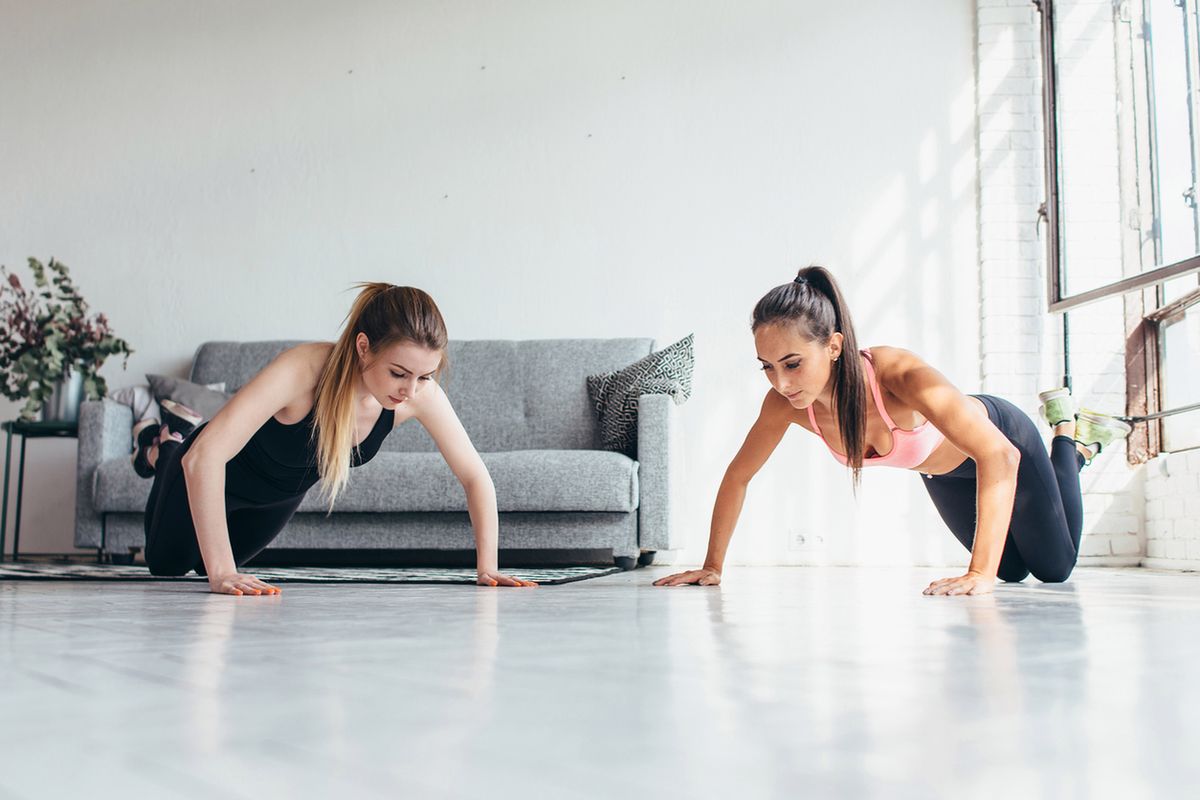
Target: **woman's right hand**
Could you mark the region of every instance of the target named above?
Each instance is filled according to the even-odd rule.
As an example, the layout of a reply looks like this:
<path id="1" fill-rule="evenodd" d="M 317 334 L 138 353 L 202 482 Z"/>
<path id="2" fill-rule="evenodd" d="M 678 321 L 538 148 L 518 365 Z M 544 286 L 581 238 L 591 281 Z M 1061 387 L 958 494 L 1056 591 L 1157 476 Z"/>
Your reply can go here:
<path id="1" fill-rule="evenodd" d="M 720 584 L 721 576 L 719 571 L 709 568 L 698 569 L 674 574 L 655 581 L 652 585 L 659 586 L 676 586 L 692 584 L 707 586 L 716 586 Z"/>
<path id="2" fill-rule="evenodd" d="M 220 576 L 213 576 L 209 578 L 210 588 L 213 593 L 237 595 L 277 595 L 282 593 L 279 588 L 266 583 L 251 575 L 245 574 L 234 573 Z"/>

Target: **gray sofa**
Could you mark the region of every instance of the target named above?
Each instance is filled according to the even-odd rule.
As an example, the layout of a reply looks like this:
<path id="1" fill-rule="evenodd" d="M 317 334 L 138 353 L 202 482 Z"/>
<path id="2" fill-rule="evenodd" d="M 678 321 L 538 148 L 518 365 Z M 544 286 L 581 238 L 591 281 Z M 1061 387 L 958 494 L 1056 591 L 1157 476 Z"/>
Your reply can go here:
<path id="1" fill-rule="evenodd" d="M 668 395 L 645 395 L 639 399 L 637 459 L 594 449 L 596 418 L 586 391 L 585 376 L 624 367 L 653 351 L 650 338 L 510 341 L 452 341 L 449 345 L 450 368 L 441 382 L 495 482 L 500 518 L 501 549 L 610 549 L 617 565 L 627 568 L 651 562 L 654 552 L 683 546 L 672 526 L 679 409 Z M 350 483 L 329 517 L 315 487 L 272 547 L 338 549 L 471 549 L 474 545 L 464 492 L 420 424 L 412 420 L 392 432 L 373 461 L 352 471 Z M 143 513 L 152 482 L 135 476 L 130 462 L 132 415 L 128 406 L 105 400 L 83 404 L 80 415 L 75 545 L 121 559 L 144 544 Z M 224 381 L 231 392 L 241 387 L 281 351 L 297 342 L 209 342 L 197 349 L 189 379 L 202 384 Z"/>

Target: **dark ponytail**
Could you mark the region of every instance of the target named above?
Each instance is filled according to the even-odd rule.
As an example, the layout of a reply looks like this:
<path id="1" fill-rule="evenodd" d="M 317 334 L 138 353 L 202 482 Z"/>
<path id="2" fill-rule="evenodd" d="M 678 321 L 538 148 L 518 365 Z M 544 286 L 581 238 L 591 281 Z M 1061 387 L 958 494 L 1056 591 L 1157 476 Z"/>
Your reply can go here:
<path id="1" fill-rule="evenodd" d="M 842 355 L 835 364 L 833 395 L 836 418 L 856 490 L 860 482 L 865 442 L 867 397 L 859 348 L 848 308 L 836 281 L 828 270 L 818 265 L 800 269 L 796 278 L 769 291 L 755 306 L 752 319 L 752 332 L 765 325 L 787 323 L 796 325 L 802 336 L 825 345 L 836 331 L 843 335 Z"/>

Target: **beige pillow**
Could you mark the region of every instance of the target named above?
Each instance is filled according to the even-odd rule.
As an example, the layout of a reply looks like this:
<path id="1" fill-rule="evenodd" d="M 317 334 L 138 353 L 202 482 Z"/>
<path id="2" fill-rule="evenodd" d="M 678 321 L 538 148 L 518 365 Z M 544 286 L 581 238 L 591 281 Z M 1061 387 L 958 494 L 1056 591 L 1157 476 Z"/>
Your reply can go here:
<path id="1" fill-rule="evenodd" d="M 146 374 L 151 392 L 159 403 L 167 399 L 173 400 L 191 408 L 197 412 L 206 420 L 211 419 L 228 401 L 233 395 L 224 391 L 225 383 L 202 385 L 184 379 L 160 375 Z"/>

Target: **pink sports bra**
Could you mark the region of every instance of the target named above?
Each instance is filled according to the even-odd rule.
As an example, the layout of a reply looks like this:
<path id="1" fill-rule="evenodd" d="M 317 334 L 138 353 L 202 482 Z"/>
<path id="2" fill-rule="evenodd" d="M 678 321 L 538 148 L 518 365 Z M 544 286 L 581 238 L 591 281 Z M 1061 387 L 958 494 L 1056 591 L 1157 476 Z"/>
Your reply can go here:
<path id="1" fill-rule="evenodd" d="M 927 420 L 915 429 L 909 430 L 898 428 L 885 408 L 874 370 L 869 350 L 862 350 L 863 360 L 877 410 L 892 434 L 893 446 L 887 454 L 863 459 L 863 466 L 887 466 L 908 469 L 912 469 L 923 463 L 944 440 L 944 435 Z M 807 408 L 809 419 L 814 431 L 820 436 L 836 459 L 844 465 L 848 463 L 847 457 L 833 449 L 820 431 L 811 404 Z"/>

